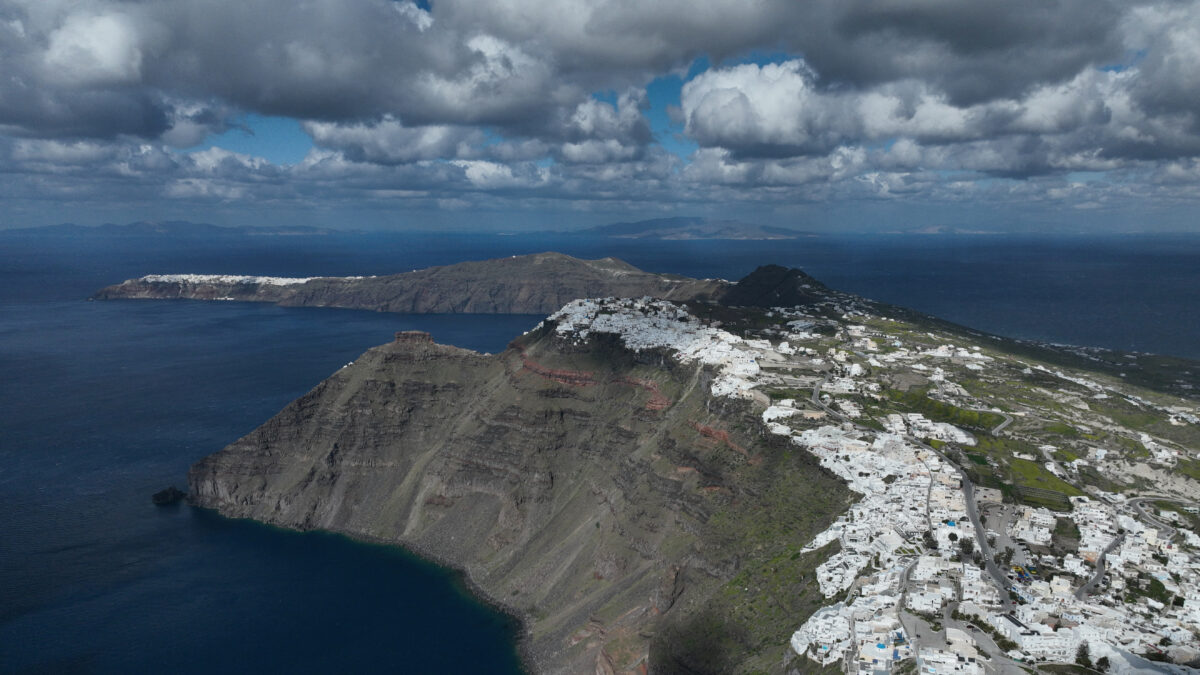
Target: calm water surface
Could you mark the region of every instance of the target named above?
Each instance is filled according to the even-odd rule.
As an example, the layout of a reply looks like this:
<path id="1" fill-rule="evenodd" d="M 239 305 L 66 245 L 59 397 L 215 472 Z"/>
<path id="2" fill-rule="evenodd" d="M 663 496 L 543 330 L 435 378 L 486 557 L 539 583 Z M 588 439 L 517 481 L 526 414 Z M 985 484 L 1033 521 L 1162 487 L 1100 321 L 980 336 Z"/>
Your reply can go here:
<path id="1" fill-rule="evenodd" d="M 170 484 L 183 485 L 188 465 L 249 431 L 371 345 L 386 342 L 396 329 L 427 329 L 444 340 L 479 350 L 497 351 L 539 317 L 404 317 L 363 312 L 284 309 L 234 303 L 86 303 L 73 299 L 5 300 L 0 312 L 0 542 L 0 671 L 141 673 L 157 667 L 172 672 L 520 672 L 511 622 L 467 596 L 451 574 L 392 549 L 355 543 L 333 535 L 294 533 L 223 518 L 188 507 L 155 508 L 148 495 Z"/>

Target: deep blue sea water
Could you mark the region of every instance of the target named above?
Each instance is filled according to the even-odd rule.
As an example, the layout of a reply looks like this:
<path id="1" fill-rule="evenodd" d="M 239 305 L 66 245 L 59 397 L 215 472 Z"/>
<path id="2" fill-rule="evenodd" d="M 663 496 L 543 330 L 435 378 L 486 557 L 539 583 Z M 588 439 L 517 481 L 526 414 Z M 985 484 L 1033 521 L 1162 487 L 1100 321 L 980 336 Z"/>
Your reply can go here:
<path id="1" fill-rule="evenodd" d="M 188 465 L 244 434 L 348 361 L 402 329 L 427 329 L 440 341 L 493 352 L 540 319 L 532 316 L 410 316 L 230 303 L 84 301 L 94 289 L 123 279 L 155 272 L 241 273 L 295 276 L 381 274 L 466 260 L 554 249 L 586 257 L 613 255 L 649 270 L 734 279 L 766 261 L 802 267 L 831 286 L 930 312 L 983 330 L 1019 337 L 1200 357 L 1200 237 L 829 237 L 786 242 L 639 242 L 568 236 L 420 236 L 254 237 L 184 242 L 141 237 L 80 237 L 0 236 L 0 672 L 268 671 L 518 672 L 512 623 L 469 597 L 451 574 L 397 551 L 328 535 L 286 532 L 182 507 L 158 510 L 148 495 L 170 484 L 183 485 Z"/>

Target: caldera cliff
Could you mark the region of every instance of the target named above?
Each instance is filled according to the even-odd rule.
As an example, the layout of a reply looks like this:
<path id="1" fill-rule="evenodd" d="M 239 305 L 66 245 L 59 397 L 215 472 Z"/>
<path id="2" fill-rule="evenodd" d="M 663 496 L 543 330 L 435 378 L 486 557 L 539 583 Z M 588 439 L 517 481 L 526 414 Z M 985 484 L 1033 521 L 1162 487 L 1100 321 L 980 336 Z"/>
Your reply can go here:
<path id="1" fill-rule="evenodd" d="M 188 476 L 192 501 L 223 514 L 302 530 L 321 529 L 405 547 L 462 570 L 480 594 L 524 620 L 524 655 L 531 671 L 552 673 L 785 671 L 790 633 L 824 602 L 812 571 L 832 550 L 800 551 L 851 503 L 846 485 L 779 436 L 767 435 L 749 400 L 712 395 L 717 369 L 699 362 L 683 362 L 662 349 L 631 349 L 616 336 L 600 333 L 566 338 L 549 319 L 498 355 L 486 355 L 436 343 L 424 333 L 398 333 L 396 341 L 371 349 L 245 437 L 195 465 Z"/>

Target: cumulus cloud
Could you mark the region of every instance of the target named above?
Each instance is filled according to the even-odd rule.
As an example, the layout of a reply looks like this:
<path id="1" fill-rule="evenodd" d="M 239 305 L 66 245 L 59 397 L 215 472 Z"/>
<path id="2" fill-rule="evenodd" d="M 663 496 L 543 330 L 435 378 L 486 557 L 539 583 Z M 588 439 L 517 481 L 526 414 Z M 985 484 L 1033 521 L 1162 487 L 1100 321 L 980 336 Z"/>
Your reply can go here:
<path id="1" fill-rule="evenodd" d="M 308 121 L 303 124 L 304 129 L 319 147 L 339 150 L 352 160 L 392 164 L 444 158 L 469 157 L 483 140 L 483 133 L 475 129 L 448 125 L 434 125 L 419 127 L 407 127 L 394 117 L 387 116 L 373 124 L 342 124 Z"/>
<path id="2" fill-rule="evenodd" d="M 62 26 L 51 32 L 43 63 L 48 79 L 70 85 L 116 85 L 137 83 L 141 77 L 143 54 L 141 45 L 142 35 L 128 16 L 114 13 L 96 16 L 78 14 L 68 16 Z"/>
<path id="3" fill-rule="evenodd" d="M 801 59 L 763 66 L 748 64 L 705 72 L 683 86 L 681 104 L 687 132 L 703 145 L 724 147 L 742 154 L 789 155 L 822 154 L 846 142 L 865 142 L 902 138 L 928 143 L 964 141 L 1016 133 L 1060 133 L 1107 119 L 1102 89 L 1094 72 L 1066 83 L 1036 88 L 1023 100 L 1003 99 L 984 104 L 955 106 L 946 95 L 919 81 L 907 80 L 862 90 L 823 90 L 817 85 L 815 72 Z"/>
<path id="4" fill-rule="evenodd" d="M 955 0 L 730 0 L 633 3 L 596 0 L 436 1 L 426 10 L 409 0 L 211 0 L 203 3 L 162 0 L 0 0 L 0 169 L 33 192 L 89 191 L 101 196 L 120 179 L 124 188 L 178 200 L 400 199 L 463 207 L 489 195 L 541 205 L 550 201 L 662 204 L 726 200 L 961 199 L 980 178 L 1007 178 L 1040 195 L 1104 203 L 1096 191 L 1137 184 L 1124 195 L 1141 198 L 1194 194 L 1184 187 L 1200 156 L 1200 6 L 1196 0 L 1018 0 L 1006 3 L 966 3 Z M 304 161 L 290 167 L 218 149 L 182 152 L 229 128 L 246 112 L 299 119 L 315 146 Z M 674 144 L 650 131 L 648 83 L 670 73 L 685 79 L 675 115 Z M 1121 179 L 1079 188 L 1059 184 L 1078 171 L 1108 173 Z"/>
<path id="5" fill-rule="evenodd" d="M 955 105 L 946 94 L 921 81 L 908 80 L 855 90 L 821 89 L 814 71 L 801 59 L 766 65 L 747 64 L 705 71 L 684 86 L 681 100 L 686 132 L 704 147 L 722 148 L 742 158 L 825 155 L 842 146 L 903 142 L 904 158 L 894 152 L 886 159 L 947 169 L 962 169 L 1009 175 L 1082 170 L 1107 170 L 1144 159 L 1191 156 L 1200 151 L 1200 129 L 1194 128 L 1191 115 L 1154 115 L 1139 104 L 1137 91 L 1142 75 L 1136 66 L 1121 71 L 1088 69 L 1063 82 L 1032 87 L 1021 96 L 968 105 Z"/>
<path id="6" fill-rule="evenodd" d="M 929 84 L 958 104 L 1012 95 L 1036 84 L 1065 80 L 1088 66 L 1122 55 L 1120 4 L 1100 0 L 1018 3 L 1021 7 L 951 2 L 820 1 L 812 3 L 766 0 L 749 5 L 731 0 L 696 5 L 679 1 L 634 4 L 587 0 L 553 3 L 513 0 L 485 3 L 444 0 L 426 12 L 410 2 L 314 0 L 298 4 L 281 0 L 214 0 L 206 3 L 2 0 L 0 38 L 7 72 L 55 102 L 77 96 L 84 87 L 155 107 L 163 118 L 171 118 L 169 104 L 150 95 L 153 91 L 196 100 L 218 98 L 227 104 L 265 114 L 343 122 L 392 114 L 412 125 L 485 124 L 532 130 L 573 110 L 594 91 L 638 89 L 654 76 L 686 67 L 701 54 L 717 59 L 763 49 L 786 49 L 803 56 L 821 76 L 821 85 L 863 86 L 916 78 Z M 17 121 L 31 134 L 63 134 L 62 126 L 39 127 L 31 115 Z M 72 106 L 80 119 L 91 113 L 85 101 Z M 141 135 L 161 133 L 161 126 L 146 125 Z"/>
<path id="7" fill-rule="evenodd" d="M 54 140 L 19 140 L 13 147 L 12 158 L 21 162 L 44 162 L 59 165 L 91 164 L 112 158 L 118 154 L 119 148 L 108 144 L 85 141 L 66 142 Z"/>

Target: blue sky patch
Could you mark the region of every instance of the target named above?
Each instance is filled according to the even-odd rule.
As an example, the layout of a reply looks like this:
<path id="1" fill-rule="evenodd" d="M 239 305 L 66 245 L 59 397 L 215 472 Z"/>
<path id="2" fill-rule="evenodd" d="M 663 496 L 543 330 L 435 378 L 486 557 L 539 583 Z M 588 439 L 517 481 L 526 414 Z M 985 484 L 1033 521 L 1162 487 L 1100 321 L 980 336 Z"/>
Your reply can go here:
<path id="1" fill-rule="evenodd" d="M 303 160 L 313 145 L 311 137 L 303 131 L 299 121 L 291 118 L 273 117 L 250 114 L 239 120 L 240 127 L 231 129 L 221 134 L 212 136 L 195 149 L 204 149 L 217 147 L 234 152 L 265 158 L 275 164 L 296 164 Z"/>

